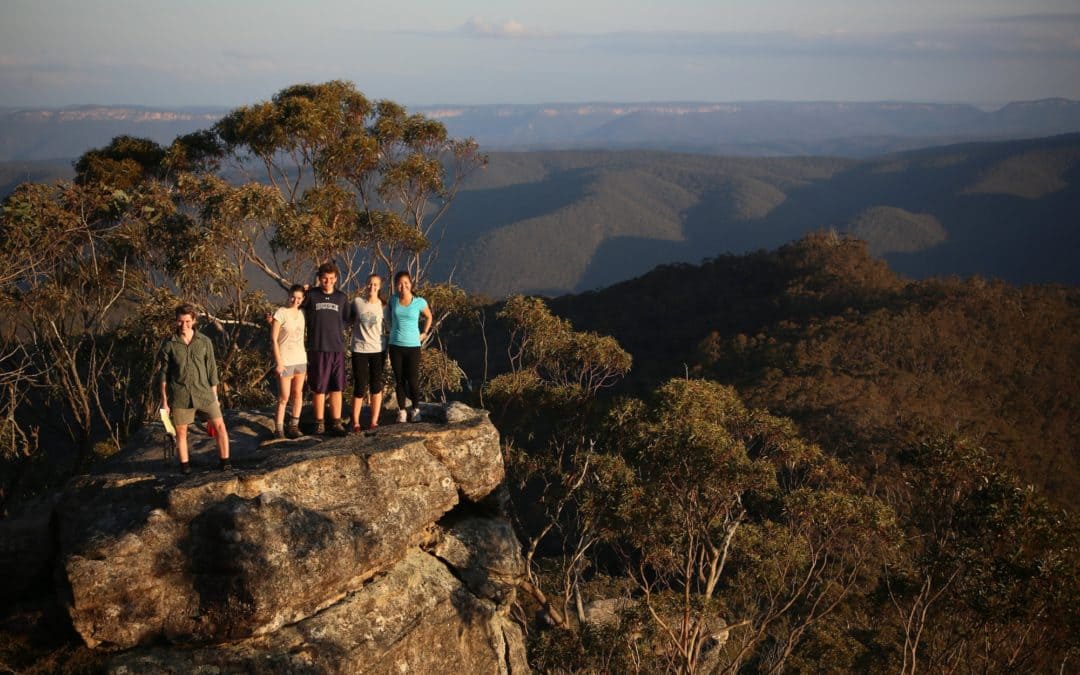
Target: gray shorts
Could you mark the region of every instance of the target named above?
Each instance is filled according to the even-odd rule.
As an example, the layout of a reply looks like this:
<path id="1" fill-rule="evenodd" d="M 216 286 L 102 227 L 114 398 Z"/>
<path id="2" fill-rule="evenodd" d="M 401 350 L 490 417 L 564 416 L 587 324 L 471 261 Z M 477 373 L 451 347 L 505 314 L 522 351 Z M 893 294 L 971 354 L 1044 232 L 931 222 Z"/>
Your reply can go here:
<path id="1" fill-rule="evenodd" d="M 279 377 L 285 378 L 300 374 L 306 374 L 307 370 L 307 365 L 306 364 L 299 364 L 286 366 Z"/>
<path id="2" fill-rule="evenodd" d="M 195 422 L 196 411 L 201 412 L 210 420 L 212 421 L 223 417 L 219 403 L 214 403 L 209 406 L 194 408 L 170 408 L 170 415 L 174 426 L 189 425 Z"/>

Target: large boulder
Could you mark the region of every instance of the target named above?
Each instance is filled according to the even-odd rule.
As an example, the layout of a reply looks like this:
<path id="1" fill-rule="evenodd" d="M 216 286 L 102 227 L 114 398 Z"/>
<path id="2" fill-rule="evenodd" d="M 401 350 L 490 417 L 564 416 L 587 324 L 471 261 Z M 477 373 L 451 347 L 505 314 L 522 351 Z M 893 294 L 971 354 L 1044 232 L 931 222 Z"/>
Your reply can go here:
<path id="1" fill-rule="evenodd" d="M 476 597 L 434 557 L 415 550 L 386 574 L 321 613 L 273 633 L 228 644 L 190 648 L 150 648 L 134 650 L 113 658 L 109 672 L 118 675 L 150 673 L 226 672 L 261 673 L 462 673 L 518 673 L 528 671 L 520 631 L 493 602 Z"/>
<path id="2" fill-rule="evenodd" d="M 473 505 L 464 516 L 450 512 L 460 503 L 481 503 L 502 483 L 503 469 L 497 432 L 484 414 L 461 406 L 446 410 L 428 406 L 424 419 L 454 421 L 380 427 L 377 432 L 337 439 L 271 443 L 264 416 L 240 413 L 229 416 L 234 471 L 204 468 L 184 477 L 163 456 L 155 434 L 147 434 L 100 473 L 72 480 L 55 509 L 61 588 L 75 629 L 90 647 L 111 650 L 166 643 L 174 647 L 144 647 L 115 658 L 116 672 L 185 671 L 202 664 L 216 664 L 230 671 L 387 672 L 433 659 L 431 673 L 463 668 L 478 672 L 526 670 L 520 632 L 507 616 L 522 563 L 518 543 L 508 523 Z M 213 457 L 212 440 L 194 434 L 193 462 Z"/>

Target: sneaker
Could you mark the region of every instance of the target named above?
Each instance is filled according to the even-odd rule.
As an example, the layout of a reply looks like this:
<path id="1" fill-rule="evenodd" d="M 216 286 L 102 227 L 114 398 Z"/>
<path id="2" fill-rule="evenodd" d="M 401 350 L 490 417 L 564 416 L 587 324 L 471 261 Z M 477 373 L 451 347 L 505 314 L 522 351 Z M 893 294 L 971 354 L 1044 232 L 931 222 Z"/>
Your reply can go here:
<path id="1" fill-rule="evenodd" d="M 183 475 L 187 475 L 191 474 L 192 470 L 189 462 L 181 462 L 180 465 L 180 471 Z"/>
<path id="2" fill-rule="evenodd" d="M 409 416 L 411 422 L 421 422 L 421 413 L 419 407 L 415 407 L 411 409 Z"/>
<path id="3" fill-rule="evenodd" d="M 298 425 L 291 424 L 285 427 L 285 437 L 289 439 L 295 439 L 301 437 L 302 433 L 299 429 Z"/>
<path id="4" fill-rule="evenodd" d="M 397 412 L 397 423 L 403 423 L 407 422 L 407 414 L 406 410 L 402 409 Z"/>
<path id="5" fill-rule="evenodd" d="M 328 427 L 328 435 L 337 437 L 341 437 L 347 435 L 347 433 L 343 425 L 341 420 L 332 420 Z"/>
<path id="6" fill-rule="evenodd" d="M 377 424 L 379 423 L 372 421 L 368 427 L 368 430 L 375 430 L 379 425 Z"/>
<path id="7" fill-rule="evenodd" d="M 226 458 L 220 460 L 220 464 L 219 467 L 221 471 L 231 471 L 233 468 L 230 459 Z"/>
<path id="8" fill-rule="evenodd" d="M 353 424 L 351 432 L 355 434 L 358 434 L 362 432 L 362 430 L 359 424 Z"/>
<path id="9" fill-rule="evenodd" d="M 326 430 L 325 423 L 323 420 L 316 420 L 314 434 L 317 435 L 321 435 L 325 434 Z"/>

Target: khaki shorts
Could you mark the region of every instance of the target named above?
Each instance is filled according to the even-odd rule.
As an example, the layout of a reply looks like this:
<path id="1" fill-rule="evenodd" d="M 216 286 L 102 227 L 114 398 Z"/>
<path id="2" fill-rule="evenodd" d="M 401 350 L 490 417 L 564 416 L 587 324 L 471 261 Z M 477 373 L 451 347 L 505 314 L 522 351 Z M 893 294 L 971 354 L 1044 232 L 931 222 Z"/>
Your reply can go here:
<path id="1" fill-rule="evenodd" d="M 210 420 L 212 421 L 223 417 L 219 403 L 214 403 L 209 406 L 196 408 L 170 408 L 170 415 L 174 426 L 189 425 L 195 422 L 196 411 L 201 412 Z"/>

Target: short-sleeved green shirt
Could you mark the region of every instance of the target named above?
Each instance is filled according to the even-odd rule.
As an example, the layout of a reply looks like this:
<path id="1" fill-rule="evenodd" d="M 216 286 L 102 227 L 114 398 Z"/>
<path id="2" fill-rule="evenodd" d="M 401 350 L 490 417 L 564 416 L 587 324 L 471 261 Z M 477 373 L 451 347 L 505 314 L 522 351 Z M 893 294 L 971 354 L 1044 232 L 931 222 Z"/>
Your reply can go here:
<path id="1" fill-rule="evenodd" d="M 211 340 L 196 330 L 190 344 L 185 344 L 178 335 L 174 335 L 164 341 L 158 353 L 159 375 L 159 382 L 165 382 L 170 407 L 179 408 L 204 408 L 215 403 L 216 397 L 212 388 L 219 383 L 218 373 Z"/>

